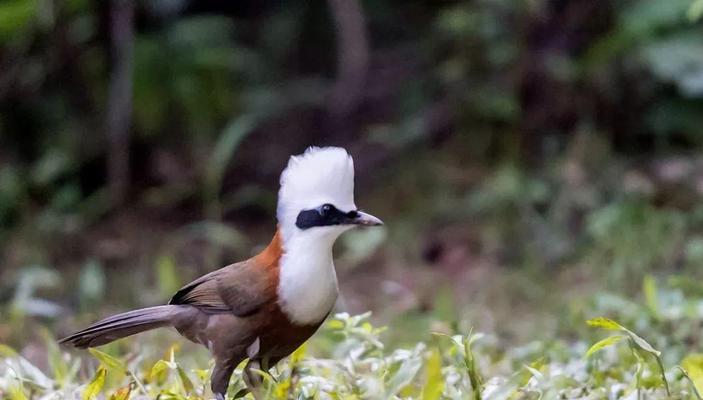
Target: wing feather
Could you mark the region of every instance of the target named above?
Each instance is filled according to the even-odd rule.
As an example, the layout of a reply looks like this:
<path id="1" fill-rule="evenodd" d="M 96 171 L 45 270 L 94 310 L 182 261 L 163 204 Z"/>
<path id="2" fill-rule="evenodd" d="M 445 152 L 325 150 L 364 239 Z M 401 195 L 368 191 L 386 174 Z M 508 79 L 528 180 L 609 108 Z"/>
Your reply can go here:
<path id="1" fill-rule="evenodd" d="M 250 260 L 239 263 L 233 264 L 212 272 L 199 278 L 182 288 L 174 295 L 169 304 L 178 304 L 191 305 L 198 308 L 207 313 L 215 313 L 230 312 L 238 316 L 248 316 L 259 310 L 262 305 L 271 300 L 275 295 L 275 290 L 271 291 L 271 283 L 267 274 Z"/>

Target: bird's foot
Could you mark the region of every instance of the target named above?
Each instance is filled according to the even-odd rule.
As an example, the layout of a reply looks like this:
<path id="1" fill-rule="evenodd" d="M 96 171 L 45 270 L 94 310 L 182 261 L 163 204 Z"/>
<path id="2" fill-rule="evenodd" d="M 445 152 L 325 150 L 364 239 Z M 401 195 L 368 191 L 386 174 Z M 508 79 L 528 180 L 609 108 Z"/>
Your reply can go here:
<path id="1" fill-rule="evenodd" d="M 225 394 L 221 393 L 215 393 L 215 400 L 225 400 Z"/>

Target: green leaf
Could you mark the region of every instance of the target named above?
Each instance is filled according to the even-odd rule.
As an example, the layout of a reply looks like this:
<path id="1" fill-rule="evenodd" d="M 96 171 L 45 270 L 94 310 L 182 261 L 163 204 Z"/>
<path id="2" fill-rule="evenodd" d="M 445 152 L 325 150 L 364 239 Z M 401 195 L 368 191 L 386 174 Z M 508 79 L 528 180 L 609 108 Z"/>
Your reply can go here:
<path id="1" fill-rule="evenodd" d="M 643 290 L 647 306 L 651 312 L 655 316 L 659 316 L 659 303 L 656 284 L 656 280 L 650 275 L 645 275 L 643 282 Z"/>
<path id="2" fill-rule="evenodd" d="M 669 384 L 665 375 L 664 367 L 660 357 L 661 353 L 652 346 L 645 340 L 635 333 L 631 331 L 614 321 L 603 317 L 587 320 L 588 325 L 601 328 L 608 330 L 618 330 L 626 333 L 629 337 L 631 346 L 633 350 L 633 354 L 639 359 L 640 356 L 636 350 L 641 350 L 654 356 L 656 359 L 667 394 L 671 393 L 670 392 Z M 592 347 L 587 354 L 592 353 L 598 350 L 598 348 L 594 350 Z M 605 338 L 606 343 L 601 346 L 600 348 L 610 345 Z M 595 344 L 594 346 L 600 345 L 602 341 Z M 639 386 L 639 374 L 637 381 Z"/>
<path id="3" fill-rule="evenodd" d="M 400 393 L 402 389 L 411 384 L 415 378 L 422 365 L 421 364 L 420 360 L 414 358 L 410 358 L 403 361 L 395 373 L 390 378 L 387 383 L 386 398 L 392 398 Z"/>
<path id="4" fill-rule="evenodd" d="M 641 399 L 640 390 L 641 390 L 642 376 L 644 369 L 644 361 L 641 355 L 636 351 L 635 347 L 630 340 L 630 344 L 632 353 L 636 360 L 635 381 L 635 387 L 638 392 L 638 399 Z"/>
<path id="5" fill-rule="evenodd" d="M 170 391 L 161 391 L 163 392 L 159 393 L 158 398 L 160 400 L 187 400 L 187 398 L 179 393 L 175 393 Z"/>
<path id="6" fill-rule="evenodd" d="M 82 394 L 82 400 L 91 400 L 95 398 L 99 394 L 103 387 L 106 379 L 107 370 L 101 365 L 98 369 L 95 375 L 91 381 L 84 390 Z"/>
<path id="7" fill-rule="evenodd" d="M 59 387 L 63 387 L 72 377 L 72 373 L 70 365 L 63 356 L 61 351 L 59 348 L 55 338 L 49 330 L 45 328 L 41 328 L 40 333 L 45 344 L 49 366 L 55 381 Z"/>
<path id="8" fill-rule="evenodd" d="M 474 400 L 481 400 L 481 394 L 483 390 L 483 380 L 475 358 L 473 353 L 472 344 L 474 341 L 474 335 L 470 332 L 468 336 L 464 337 L 463 343 L 464 357 L 464 361 L 471 385 L 473 393 Z"/>
<path id="9" fill-rule="evenodd" d="M 25 394 L 21 385 L 14 385 L 10 387 L 9 392 L 9 399 L 12 400 L 28 400 L 27 396 Z"/>
<path id="10" fill-rule="evenodd" d="M 686 370 L 687 374 L 692 382 L 698 390 L 703 390 L 703 353 L 694 353 L 686 356 L 681 363 L 681 367 Z"/>
<path id="11" fill-rule="evenodd" d="M 616 330 L 620 331 L 625 332 L 638 347 L 646 352 L 659 356 L 660 352 L 655 349 L 645 340 L 633 332 L 624 327 L 616 322 L 610 319 L 602 317 L 597 318 L 586 321 L 588 325 L 608 330 Z"/>
<path id="12" fill-rule="evenodd" d="M 684 378 L 688 380 L 692 387 L 692 389 L 697 400 L 703 400 L 701 396 L 696 383 L 687 370 L 679 366 L 679 370 L 683 373 Z"/>
<path id="13" fill-rule="evenodd" d="M 8 346 L 4 344 L 0 343 L 0 357 L 12 357 L 17 356 L 17 352 L 15 350 Z"/>
<path id="14" fill-rule="evenodd" d="M 436 400 L 440 398 L 444 388 L 444 379 L 441 371 L 442 365 L 441 355 L 438 349 L 434 349 L 430 353 L 425 366 L 425 373 L 426 377 L 424 386 L 422 392 L 422 400 Z"/>
<path id="15" fill-rule="evenodd" d="M 539 381 L 544 381 L 545 378 L 541 371 L 533 367 L 528 365 L 524 365 L 524 367 L 531 375 L 531 376 Z"/>
<path id="16" fill-rule="evenodd" d="M 186 394 L 190 394 L 194 391 L 194 387 L 191 381 L 188 377 L 183 369 L 179 366 L 177 368 L 178 375 L 182 384 L 183 388 L 186 393 Z"/>
<path id="17" fill-rule="evenodd" d="M 664 384 L 667 395 L 669 398 L 671 395 L 670 386 L 666 376 L 664 366 L 660 356 L 659 355 L 655 355 L 656 360 L 660 371 L 660 375 L 663 383 Z"/>
<path id="18" fill-rule="evenodd" d="M 478 393 L 474 390 L 473 398 L 483 400 L 504 400 L 511 399 L 515 392 L 519 390 L 520 383 L 523 379 L 523 372 L 517 372 L 512 375 L 506 382 L 499 384 L 497 388 L 493 390 L 489 393 L 485 395 L 479 392 Z"/>
<path id="19" fill-rule="evenodd" d="M 610 319 L 603 317 L 599 317 L 585 321 L 590 326 L 600 328 L 608 330 L 620 330 L 625 331 L 626 329 L 622 326 L 616 322 Z"/>
<path id="20" fill-rule="evenodd" d="M 345 328 L 345 323 L 342 321 L 338 319 L 330 319 L 327 324 L 327 328 L 331 330 L 341 330 Z"/>
<path id="21" fill-rule="evenodd" d="M 636 345 L 642 350 L 659 357 L 662 353 L 655 349 L 645 340 L 633 332 L 628 330 L 626 330 L 627 333 L 631 338 Z"/>
<path id="22" fill-rule="evenodd" d="M 165 371 L 167 371 L 170 367 L 168 362 L 164 360 L 158 360 L 153 366 L 150 372 L 150 379 L 155 380 L 153 379 L 160 380 L 161 380 Z"/>
<path id="23" fill-rule="evenodd" d="M 699 20 L 703 15 L 703 0 L 695 0 L 691 5 L 687 11 L 687 17 L 691 22 L 695 22 Z"/>
<path id="24" fill-rule="evenodd" d="M 384 374 L 383 379 L 385 382 L 385 395 L 381 395 L 380 391 L 370 396 L 373 397 L 393 398 L 397 396 L 402 397 L 407 396 L 407 391 L 411 389 L 418 373 L 422 367 L 423 362 L 422 357 L 425 348 L 424 344 L 421 343 L 416 345 L 412 353 L 393 361 Z"/>
<path id="25" fill-rule="evenodd" d="M 31 21 L 36 18 L 39 5 L 36 0 L 6 0 L 0 3 L 0 40 L 5 40 L 26 32 L 32 27 Z"/>
<path id="26" fill-rule="evenodd" d="M 589 357 L 598 351 L 609 346 L 613 345 L 623 339 L 628 337 L 624 335 L 614 335 L 601 340 L 592 345 L 588 350 L 585 355 L 587 358 Z"/>
<path id="27" fill-rule="evenodd" d="M 293 367 L 300 363 L 304 358 L 307 350 L 307 345 L 308 344 L 304 343 L 294 351 L 290 357 L 290 363 L 291 367 Z"/>
<path id="28" fill-rule="evenodd" d="M 97 359 L 101 362 L 101 364 L 109 369 L 117 371 L 124 373 L 127 371 L 125 364 L 120 360 L 108 354 L 94 348 L 88 348 L 89 352 Z"/>

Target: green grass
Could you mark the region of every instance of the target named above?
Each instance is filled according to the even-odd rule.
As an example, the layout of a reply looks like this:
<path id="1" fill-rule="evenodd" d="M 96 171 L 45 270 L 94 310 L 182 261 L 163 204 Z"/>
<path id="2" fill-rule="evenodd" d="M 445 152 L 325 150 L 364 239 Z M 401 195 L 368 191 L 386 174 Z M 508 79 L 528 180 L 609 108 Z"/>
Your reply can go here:
<path id="1" fill-rule="evenodd" d="M 482 187 L 452 196 L 441 185 L 422 191 L 426 198 L 415 199 L 417 215 L 396 215 L 392 230 L 359 232 L 343 237 L 338 250 L 340 275 L 352 309 L 374 309 L 375 317 L 339 315 L 329 321 L 304 347 L 264 376 L 269 399 L 696 399 L 703 390 L 703 352 L 700 332 L 703 325 L 703 287 L 699 267 L 703 261 L 703 207 L 687 209 L 656 205 L 649 195 L 626 192 L 603 182 L 575 190 L 552 175 L 532 177 L 508 166 L 482 180 Z M 2 277 L 12 289 L 0 308 L 0 338 L 17 349 L 0 345 L 0 399 L 208 399 L 212 363 L 207 351 L 166 330 L 143 334 L 88 352 L 58 348 L 54 336 L 90 322 L 107 313 L 162 300 L 187 281 L 188 260 L 179 259 L 177 249 L 192 238 L 214 245 L 250 247 L 243 235 L 221 223 L 211 221 L 187 226 L 167 235 L 157 252 L 147 253 L 135 269 L 123 269 L 89 260 L 80 265 L 48 267 L 37 264 L 19 265 Z M 440 242 L 440 260 L 423 259 L 417 244 Z M 17 252 L 47 251 L 33 235 L 27 235 Z M 230 383 L 230 399 L 243 390 L 240 366 Z M 405 293 L 383 293 L 383 281 L 404 282 Z M 67 304 L 75 304 L 75 316 L 66 319 Z M 444 230 L 433 231 L 433 221 L 445 221 Z M 49 327 L 42 335 L 33 332 L 44 323 Z M 378 199 L 397 198 L 387 193 L 379 193 Z M 357 290 L 372 284 L 373 291 Z M 373 326 L 383 320 L 386 328 Z"/>
<path id="2" fill-rule="evenodd" d="M 635 301 L 612 294 L 596 294 L 584 306 L 590 319 L 575 323 L 568 337 L 538 337 L 521 345 L 510 344 L 491 333 L 427 332 L 426 340 L 399 348 L 383 341 L 393 327 L 377 328 L 370 323 L 370 314 L 354 316 L 339 314 L 330 319 L 314 339 L 265 376 L 265 391 L 271 399 L 543 399 L 565 398 L 614 399 L 696 399 L 703 388 L 703 354 L 699 354 L 700 325 L 703 320 L 703 297 L 671 280 L 660 288 L 652 278 L 647 278 L 643 286 L 643 301 Z M 211 364 L 205 351 L 188 346 L 182 348 L 176 339 L 170 347 L 159 333 L 139 336 L 91 352 L 69 352 L 56 346 L 50 334 L 44 333 L 49 365 L 41 370 L 6 345 L 0 346 L 0 398 L 13 400 L 74 398 L 87 399 L 202 399 L 211 397 L 208 385 Z M 242 392 L 243 387 L 240 367 L 231 380 L 230 397 Z"/>

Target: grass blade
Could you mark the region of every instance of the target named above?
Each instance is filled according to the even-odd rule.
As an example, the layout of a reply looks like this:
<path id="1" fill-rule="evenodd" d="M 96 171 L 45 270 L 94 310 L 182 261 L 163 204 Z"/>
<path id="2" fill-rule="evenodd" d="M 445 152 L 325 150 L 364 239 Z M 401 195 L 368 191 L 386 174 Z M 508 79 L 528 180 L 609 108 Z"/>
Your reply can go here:
<path id="1" fill-rule="evenodd" d="M 82 400 L 91 400 L 97 397 L 103 387 L 105 383 L 107 371 L 106 368 L 101 365 L 97 370 L 95 375 L 82 394 Z"/>
<path id="2" fill-rule="evenodd" d="M 621 340 L 628 337 L 624 335 L 614 335 L 601 340 L 592 345 L 587 351 L 585 355 L 587 359 L 589 357 L 598 351 L 604 348 L 611 346 L 615 344 Z"/>

